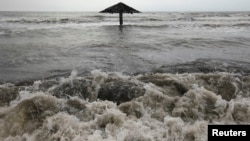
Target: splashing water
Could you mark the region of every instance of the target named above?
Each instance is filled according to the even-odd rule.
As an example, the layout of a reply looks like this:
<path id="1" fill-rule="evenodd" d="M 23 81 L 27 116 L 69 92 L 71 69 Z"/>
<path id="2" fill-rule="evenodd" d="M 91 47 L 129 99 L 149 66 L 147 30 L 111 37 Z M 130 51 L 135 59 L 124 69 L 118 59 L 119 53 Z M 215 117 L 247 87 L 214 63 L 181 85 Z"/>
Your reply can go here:
<path id="1" fill-rule="evenodd" d="M 207 141 L 207 125 L 212 123 L 229 124 L 249 124 L 250 118 L 250 77 L 246 75 L 242 75 L 233 73 L 211 73 L 205 74 L 201 73 L 177 74 L 161 73 L 132 76 L 119 73 L 107 73 L 96 70 L 89 75 L 84 77 L 77 76 L 77 71 L 72 71 L 71 75 L 63 81 L 56 79 L 37 81 L 32 85 L 26 86 L 16 86 L 12 84 L 4 84 L 0 86 L 0 99 L 1 103 L 0 112 L 0 139 L 4 141 L 21 141 L 25 140 L 30 141 L 52 141 L 56 140 L 89 141 L 131 141 L 135 140 L 148 141 L 160 141 L 164 140 L 169 141 L 173 140 L 178 141 Z"/>

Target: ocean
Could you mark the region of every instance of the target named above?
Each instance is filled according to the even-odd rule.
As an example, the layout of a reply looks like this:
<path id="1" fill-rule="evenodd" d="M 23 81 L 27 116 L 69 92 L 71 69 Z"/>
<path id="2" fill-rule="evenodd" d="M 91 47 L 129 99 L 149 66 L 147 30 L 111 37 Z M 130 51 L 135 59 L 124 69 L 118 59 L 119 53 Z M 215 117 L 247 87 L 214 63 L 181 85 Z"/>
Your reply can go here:
<path id="1" fill-rule="evenodd" d="M 145 12 L 137 14 L 124 14 L 124 26 L 119 26 L 118 14 L 104 14 L 96 12 L 0 12 L 0 140 L 9 141 L 136 141 L 207 141 L 207 125 L 212 124 L 250 124 L 250 12 Z"/>

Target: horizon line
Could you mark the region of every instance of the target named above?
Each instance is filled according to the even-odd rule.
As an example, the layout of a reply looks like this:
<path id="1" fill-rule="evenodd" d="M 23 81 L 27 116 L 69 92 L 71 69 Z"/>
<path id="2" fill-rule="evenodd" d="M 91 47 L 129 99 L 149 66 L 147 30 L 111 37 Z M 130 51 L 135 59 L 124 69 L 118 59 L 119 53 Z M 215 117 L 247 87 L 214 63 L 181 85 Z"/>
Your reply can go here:
<path id="1" fill-rule="evenodd" d="M 205 11 L 196 10 L 190 11 L 192 10 L 184 10 L 174 11 L 175 10 L 166 11 L 168 10 L 164 11 L 154 11 L 150 10 L 148 11 L 141 11 L 142 13 L 145 12 L 250 12 L 250 10 L 234 10 L 230 11 L 226 10 L 203 10 Z M 24 10 L 0 10 L 0 12 L 95 12 L 99 13 L 101 11 L 71 11 L 65 10 L 67 11 L 60 10 L 56 11 L 52 11 L 38 10 L 39 11 L 27 10 L 28 11 Z"/>

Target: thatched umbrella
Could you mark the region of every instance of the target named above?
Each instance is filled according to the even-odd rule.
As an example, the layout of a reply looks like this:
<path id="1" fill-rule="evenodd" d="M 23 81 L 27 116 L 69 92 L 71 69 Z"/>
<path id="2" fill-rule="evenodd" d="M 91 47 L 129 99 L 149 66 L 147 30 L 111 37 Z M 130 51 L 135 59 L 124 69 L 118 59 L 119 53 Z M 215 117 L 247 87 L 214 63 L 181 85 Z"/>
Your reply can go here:
<path id="1" fill-rule="evenodd" d="M 135 13 L 139 13 L 141 12 L 137 10 L 129 6 L 128 6 L 125 4 L 121 2 L 119 3 L 114 5 L 102 11 L 99 12 L 102 13 L 113 13 L 111 14 L 115 13 L 119 13 L 120 25 L 124 24 L 123 23 L 123 13 L 127 13 L 131 14 Z"/>

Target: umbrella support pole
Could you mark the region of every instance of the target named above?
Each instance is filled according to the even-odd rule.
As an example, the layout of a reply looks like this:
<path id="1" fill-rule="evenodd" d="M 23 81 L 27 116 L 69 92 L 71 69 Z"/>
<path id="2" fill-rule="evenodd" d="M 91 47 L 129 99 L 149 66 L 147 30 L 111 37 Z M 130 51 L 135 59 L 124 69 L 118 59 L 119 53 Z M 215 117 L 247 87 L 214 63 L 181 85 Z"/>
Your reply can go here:
<path id="1" fill-rule="evenodd" d="M 121 27 L 123 24 L 123 13 L 133 14 L 134 13 L 139 13 L 141 12 L 133 8 L 128 6 L 125 4 L 121 2 L 119 2 L 119 3 L 107 8 L 102 11 L 99 12 L 102 13 L 113 13 L 111 14 L 116 13 L 120 14 L 119 15 L 119 21 Z"/>
<path id="2" fill-rule="evenodd" d="M 123 25 L 123 13 L 121 12 L 119 12 L 119 17 L 120 25 Z"/>

